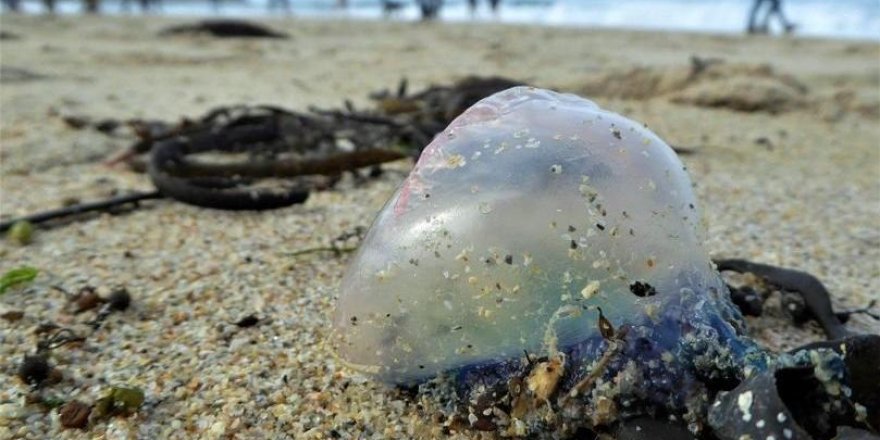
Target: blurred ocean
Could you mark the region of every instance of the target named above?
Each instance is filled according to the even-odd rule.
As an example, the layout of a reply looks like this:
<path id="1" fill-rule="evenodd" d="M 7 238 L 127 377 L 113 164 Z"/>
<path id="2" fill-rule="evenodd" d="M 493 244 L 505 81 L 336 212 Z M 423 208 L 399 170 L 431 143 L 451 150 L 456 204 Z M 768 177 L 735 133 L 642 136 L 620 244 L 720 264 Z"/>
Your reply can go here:
<path id="1" fill-rule="evenodd" d="M 502 0 L 497 16 L 489 10 L 488 0 L 480 0 L 476 14 L 471 15 L 466 0 L 446 0 L 439 18 L 449 21 L 477 21 L 550 25 L 671 30 L 722 33 L 739 33 L 743 31 L 752 0 Z M 880 40 L 880 0 L 788 0 L 783 2 L 783 10 L 789 19 L 797 24 L 797 35 Z M 161 0 L 160 14 L 181 16 L 265 16 L 285 14 L 278 10 L 269 10 L 268 4 L 284 0 L 222 0 L 217 10 L 209 0 Z M 348 0 L 347 8 L 339 8 L 336 0 L 289 0 L 292 16 L 315 18 L 344 18 L 376 20 L 383 18 L 381 0 Z M 418 20 L 419 13 L 414 0 L 394 0 L 405 5 L 391 18 L 395 20 Z M 102 12 L 114 14 L 134 13 L 126 11 L 126 0 L 102 0 Z M 60 13 L 74 13 L 80 10 L 80 1 L 58 0 Z M 35 0 L 24 0 L 24 11 L 40 12 L 40 3 Z M 136 12 L 136 0 L 128 0 L 128 8 Z M 773 26 L 777 32 L 780 26 L 774 20 Z"/>

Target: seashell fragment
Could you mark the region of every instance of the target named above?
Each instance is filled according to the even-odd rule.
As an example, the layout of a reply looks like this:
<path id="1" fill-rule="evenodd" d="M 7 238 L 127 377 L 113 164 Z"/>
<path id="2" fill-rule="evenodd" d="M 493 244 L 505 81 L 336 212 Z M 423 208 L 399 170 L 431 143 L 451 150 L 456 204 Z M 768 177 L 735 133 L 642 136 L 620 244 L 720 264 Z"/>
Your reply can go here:
<path id="1" fill-rule="evenodd" d="M 679 362 L 699 365 L 699 353 L 711 351 L 735 359 L 752 345 L 739 337 L 740 315 L 731 305 L 724 284 L 702 246 L 701 219 L 689 176 L 672 149 L 644 126 L 573 95 L 517 86 L 482 100 L 462 114 L 426 148 L 412 172 L 381 211 L 344 277 L 334 320 L 333 340 L 341 357 L 352 366 L 392 384 L 412 383 L 446 372 L 460 373 L 523 358 L 523 353 L 566 354 L 566 367 L 576 371 L 600 357 L 603 338 L 598 329 L 598 306 L 613 326 L 630 328 L 631 340 L 646 345 L 636 350 L 631 343 L 621 356 L 637 352 L 647 360 L 690 358 Z M 717 355 L 706 371 L 719 371 Z"/>

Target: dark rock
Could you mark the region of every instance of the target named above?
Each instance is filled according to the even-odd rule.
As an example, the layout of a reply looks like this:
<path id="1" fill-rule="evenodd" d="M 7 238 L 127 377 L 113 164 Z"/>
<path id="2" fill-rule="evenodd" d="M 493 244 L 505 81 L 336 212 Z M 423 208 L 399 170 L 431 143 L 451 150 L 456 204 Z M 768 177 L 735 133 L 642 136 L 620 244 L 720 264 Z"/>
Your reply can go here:
<path id="1" fill-rule="evenodd" d="M 25 356 L 18 370 L 18 376 L 25 382 L 33 386 L 36 386 L 40 384 L 48 378 L 52 368 L 48 362 L 47 358 L 43 355 L 37 354 L 39 355 Z"/>
<path id="2" fill-rule="evenodd" d="M 92 407 L 91 406 L 76 400 L 74 400 L 65 404 L 59 408 L 59 419 L 62 426 L 68 429 L 85 429 L 87 426 Z"/>

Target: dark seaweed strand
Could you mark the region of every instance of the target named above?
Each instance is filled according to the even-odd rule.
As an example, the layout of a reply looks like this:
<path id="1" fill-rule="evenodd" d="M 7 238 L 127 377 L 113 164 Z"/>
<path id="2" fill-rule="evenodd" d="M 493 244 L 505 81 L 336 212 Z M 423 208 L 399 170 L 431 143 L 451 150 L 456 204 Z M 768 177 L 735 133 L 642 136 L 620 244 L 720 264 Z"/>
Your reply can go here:
<path id="1" fill-rule="evenodd" d="M 158 191 L 151 191 L 149 192 L 137 192 L 93 202 L 77 204 L 57 209 L 45 211 L 21 217 L 11 219 L 0 223 L 0 232 L 4 232 L 11 228 L 15 223 L 25 221 L 34 224 L 39 224 L 64 217 L 97 211 L 104 211 L 121 206 L 129 204 L 136 204 L 141 201 L 153 199 L 159 199 L 165 196 Z"/>
<path id="2" fill-rule="evenodd" d="M 374 148 L 324 155 L 317 158 L 254 160 L 246 163 L 212 164 L 188 161 L 186 155 L 208 151 L 238 151 L 259 146 L 260 142 L 274 140 L 281 136 L 275 120 L 266 123 L 232 127 L 219 132 L 199 133 L 167 139 L 154 145 L 148 167 L 148 171 L 156 187 L 164 194 L 177 200 L 198 206 L 231 210 L 260 210 L 273 209 L 304 202 L 309 194 L 309 188 L 303 185 L 296 185 L 284 192 L 235 187 L 245 182 L 241 178 L 290 177 L 309 175 L 331 175 L 404 158 L 406 152 L 390 149 Z"/>
<path id="3" fill-rule="evenodd" d="M 741 259 L 727 259 L 714 261 L 720 271 L 730 271 L 742 273 L 752 273 L 760 277 L 770 284 L 784 290 L 799 293 L 804 299 L 806 306 L 821 326 L 829 339 L 839 339 L 851 334 L 840 321 L 834 312 L 831 303 L 829 293 L 822 283 L 814 276 L 808 273 L 791 269 L 782 268 Z"/>
<path id="4" fill-rule="evenodd" d="M 250 126 L 237 127 L 217 133 L 200 133 L 189 136 L 180 136 L 157 143 L 153 148 L 148 167 L 148 172 L 156 188 L 164 195 L 185 203 L 202 207 L 229 210 L 265 210 L 278 208 L 304 202 L 309 194 L 309 190 L 301 187 L 294 187 L 284 192 L 276 190 L 256 190 L 252 188 L 239 189 L 235 188 L 238 184 L 235 178 L 218 177 L 214 179 L 196 181 L 175 175 L 174 170 L 185 163 L 184 157 L 189 154 L 208 151 L 231 151 L 243 143 L 257 143 L 274 138 L 278 134 L 273 126 L 261 125 L 256 127 Z"/>
<path id="5" fill-rule="evenodd" d="M 277 208 L 303 202 L 308 196 L 309 189 L 301 185 L 283 192 L 239 188 L 247 182 L 240 177 L 290 177 L 313 174 L 330 175 L 408 157 L 407 151 L 364 147 L 376 144 L 375 139 L 362 145 L 355 151 L 327 155 L 318 158 L 291 160 L 253 160 L 248 163 L 215 165 L 187 160 L 186 156 L 201 151 L 246 152 L 257 146 L 260 140 L 277 140 L 287 133 L 280 133 L 278 116 L 283 115 L 294 117 L 306 126 L 318 123 L 317 137 L 332 136 L 342 123 L 366 124 L 391 129 L 391 137 L 406 140 L 408 144 L 425 145 L 459 113 L 483 97 L 521 83 L 500 77 L 469 77 L 450 87 L 434 86 L 412 96 L 406 96 L 406 80 L 402 81 L 397 92 L 397 99 L 416 103 L 421 110 L 404 122 L 397 121 L 393 114 L 355 112 L 352 105 L 346 105 L 347 112 L 312 110 L 318 118 L 271 106 L 234 106 L 215 109 L 198 121 L 184 121 L 171 129 L 163 122 L 131 120 L 124 123 L 136 126 L 140 140 L 129 149 L 129 153 L 143 153 L 155 148 L 148 164 L 149 174 L 159 191 L 132 194 L 37 213 L 0 223 L 0 233 L 19 221 L 36 223 L 92 211 L 103 211 L 127 204 L 135 204 L 142 200 L 170 197 L 182 202 L 210 208 L 237 210 L 256 210 Z M 236 118 L 236 112 L 249 110 L 266 111 L 270 115 L 246 115 Z M 109 120 L 97 124 L 95 128 L 101 130 L 100 126 L 115 127 L 119 121 Z M 382 139 L 382 145 L 394 145 L 393 141 Z M 418 155 L 420 148 L 413 148 L 408 153 Z M 332 121 L 319 120 L 322 116 L 336 119 Z M 305 142 L 311 146 L 313 139 Z"/>

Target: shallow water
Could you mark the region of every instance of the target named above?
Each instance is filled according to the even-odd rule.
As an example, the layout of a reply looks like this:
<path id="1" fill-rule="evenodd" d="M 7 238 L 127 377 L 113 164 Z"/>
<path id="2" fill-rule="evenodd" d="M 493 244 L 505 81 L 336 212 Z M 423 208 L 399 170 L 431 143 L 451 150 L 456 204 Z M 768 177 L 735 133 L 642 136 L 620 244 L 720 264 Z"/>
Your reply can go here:
<path id="1" fill-rule="evenodd" d="M 502 0 L 499 14 L 493 14 L 489 9 L 487 0 L 479 0 L 478 10 L 472 16 L 465 0 L 446 0 L 440 19 L 448 21 L 469 21 L 515 23 L 557 26 L 590 26 L 597 27 L 687 31 L 721 33 L 739 33 L 743 31 L 752 0 L 726 0 L 710 1 L 688 0 Z M 798 25 L 797 35 L 880 40 L 880 4 L 875 0 L 799 0 L 783 2 L 783 10 L 789 19 Z M 221 1 L 220 9 L 215 9 L 210 1 L 176 0 L 164 0 L 160 9 L 161 13 L 169 15 L 228 16 L 259 16 L 284 15 L 285 11 L 270 10 L 268 6 L 274 0 Z M 292 15 L 299 17 L 322 18 L 344 18 L 373 20 L 382 19 L 381 0 L 349 0 L 347 9 L 337 8 L 337 0 L 290 0 Z M 414 1 L 403 1 L 405 6 L 394 15 L 395 20 L 418 20 L 419 13 Z M 113 14 L 125 14 L 126 5 L 123 0 L 103 1 L 103 11 Z M 80 1 L 59 1 L 59 10 L 63 13 L 77 13 L 80 9 Z M 24 10 L 35 14 L 41 10 L 40 2 L 25 1 Z M 774 21 L 771 25 L 778 31 L 779 24 Z M 135 8 L 134 1 L 129 0 L 131 9 Z"/>

